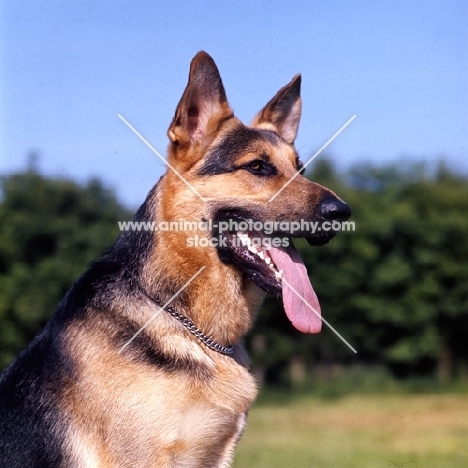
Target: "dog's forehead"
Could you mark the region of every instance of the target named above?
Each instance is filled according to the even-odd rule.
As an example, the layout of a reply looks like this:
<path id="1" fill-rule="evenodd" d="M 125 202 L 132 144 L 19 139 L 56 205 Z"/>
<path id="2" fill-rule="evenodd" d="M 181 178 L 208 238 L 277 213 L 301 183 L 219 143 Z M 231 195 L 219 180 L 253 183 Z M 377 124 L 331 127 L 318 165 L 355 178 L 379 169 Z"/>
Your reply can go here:
<path id="1" fill-rule="evenodd" d="M 258 156 L 267 157 L 274 163 L 276 158 L 281 162 L 289 162 L 294 164 L 297 159 L 297 154 L 292 146 L 290 145 L 276 133 L 270 130 L 260 129 L 239 125 L 223 134 L 218 137 L 203 160 L 198 173 L 202 175 L 215 174 L 231 171 L 235 166 L 237 161 L 245 155 L 258 153 Z"/>

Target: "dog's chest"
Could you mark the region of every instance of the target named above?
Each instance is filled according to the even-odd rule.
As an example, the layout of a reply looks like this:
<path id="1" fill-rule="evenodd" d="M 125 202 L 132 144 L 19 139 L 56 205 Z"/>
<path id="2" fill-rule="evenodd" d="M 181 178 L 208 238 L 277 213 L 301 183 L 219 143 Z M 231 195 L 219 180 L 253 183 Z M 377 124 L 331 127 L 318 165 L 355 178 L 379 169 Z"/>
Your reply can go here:
<path id="1" fill-rule="evenodd" d="M 134 372 L 122 380 L 112 380 L 112 386 L 88 397 L 89 413 L 69 419 L 69 440 L 73 442 L 67 450 L 67 455 L 74 465 L 81 468 L 100 465 L 104 467 L 142 466 L 154 468 L 228 468 L 231 464 L 235 446 L 245 426 L 247 412 L 256 394 L 256 386 L 253 378 L 243 366 L 220 367 L 212 379 L 189 380 L 181 375 L 159 373 L 147 374 Z M 106 412 L 105 425 L 101 417 L 102 408 L 113 408 L 113 412 Z M 98 434 L 105 434 L 104 439 Z M 99 425 L 99 431 L 94 431 Z"/>
<path id="2" fill-rule="evenodd" d="M 182 413 L 178 423 L 168 430 L 163 442 L 164 449 L 159 451 L 158 458 L 162 457 L 177 467 L 187 467 L 194 466 L 214 467 L 223 466 L 222 461 L 233 452 L 235 446 L 245 427 L 246 421 L 246 413 L 236 413 L 228 408 L 215 407 L 198 401 Z"/>
<path id="3" fill-rule="evenodd" d="M 231 466 L 228 464 L 224 465 L 221 460 L 230 459 L 235 446 L 246 425 L 246 414 L 256 394 L 256 388 L 253 377 L 243 368 L 240 376 L 235 373 L 224 373 L 221 379 L 208 386 L 203 385 L 187 393 L 183 392 L 178 411 L 177 423 L 167 433 L 166 445 L 168 450 L 172 455 L 175 466 L 191 466 L 191 462 L 199 460 L 194 466 Z M 219 464 L 213 464 L 214 460 L 219 460 Z"/>
<path id="4" fill-rule="evenodd" d="M 256 395 L 256 387 L 254 379 L 246 368 L 233 362 L 232 365 L 217 367 L 211 378 L 189 379 L 182 375 L 166 374 L 162 373 L 144 382 L 138 382 L 138 378 L 134 380 L 135 386 L 129 400 L 144 401 L 144 405 L 129 404 L 126 399 L 125 417 L 128 434 L 139 434 L 136 440 L 148 442 L 135 447 L 132 438 L 115 440 L 126 455 L 131 453 L 138 458 L 136 466 L 189 468 L 193 467 L 218 468 L 230 466 L 235 446 L 246 425 L 246 414 Z M 138 389 L 151 388 L 153 392 L 138 395 Z"/>
<path id="5" fill-rule="evenodd" d="M 214 440 L 233 435 L 238 431 L 238 427 L 244 419 L 244 415 L 248 410 L 248 406 L 234 401 L 234 397 L 230 401 L 216 398 L 216 395 L 197 395 L 180 402 L 180 404 L 174 405 L 177 412 L 177 417 L 173 419 L 174 425 L 170 432 L 173 438 L 177 437 L 188 441 L 192 439 L 197 440 L 201 437 L 205 439 L 212 439 Z"/>

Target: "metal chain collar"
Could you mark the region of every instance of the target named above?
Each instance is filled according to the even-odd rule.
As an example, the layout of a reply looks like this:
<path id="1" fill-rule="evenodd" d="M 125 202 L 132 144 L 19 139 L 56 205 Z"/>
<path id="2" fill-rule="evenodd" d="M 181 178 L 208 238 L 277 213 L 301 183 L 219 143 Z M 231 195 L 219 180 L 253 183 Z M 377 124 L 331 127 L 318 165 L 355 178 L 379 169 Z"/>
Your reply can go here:
<path id="1" fill-rule="evenodd" d="M 232 355 L 234 350 L 234 346 L 223 346 L 221 345 L 202 333 L 189 318 L 177 312 L 171 307 L 167 306 L 164 310 L 174 317 L 194 335 L 208 347 L 213 350 L 226 355 Z M 162 308 L 162 306 L 157 300 L 153 299 L 153 300 L 158 306 Z"/>
<path id="2" fill-rule="evenodd" d="M 206 346 L 215 351 L 225 355 L 232 355 L 234 351 L 234 346 L 223 346 L 216 342 L 206 335 L 199 329 L 196 326 L 189 318 L 177 312 L 173 307 L 167 306 L 163 309 L 163 304 L 157 299 L 150 296 L 135 279 L 129 270 L 126 268 L 126 273 L 130 275 L 132 281 L 135 281 L 139 290 L 149 299 L 162 309 L 167 312 L 176 319 L 191 333 L 206 345 Z"/>

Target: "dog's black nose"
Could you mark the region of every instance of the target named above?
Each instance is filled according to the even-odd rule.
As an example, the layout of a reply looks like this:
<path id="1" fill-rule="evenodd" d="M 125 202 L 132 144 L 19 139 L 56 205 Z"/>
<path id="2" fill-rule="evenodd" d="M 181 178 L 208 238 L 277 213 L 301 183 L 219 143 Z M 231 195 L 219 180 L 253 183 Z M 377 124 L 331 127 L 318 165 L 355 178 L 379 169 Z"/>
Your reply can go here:
<path id="1" fill-rule="evenodd" d="M 324 219 L 329 220 L 334 220 L 343 221 L 348 219 L 351 215 L 351 210 L 349 206 L 345 203 L 337 198 L 333 197 L 324 200 L 321 204 L 321 214 Z"/>

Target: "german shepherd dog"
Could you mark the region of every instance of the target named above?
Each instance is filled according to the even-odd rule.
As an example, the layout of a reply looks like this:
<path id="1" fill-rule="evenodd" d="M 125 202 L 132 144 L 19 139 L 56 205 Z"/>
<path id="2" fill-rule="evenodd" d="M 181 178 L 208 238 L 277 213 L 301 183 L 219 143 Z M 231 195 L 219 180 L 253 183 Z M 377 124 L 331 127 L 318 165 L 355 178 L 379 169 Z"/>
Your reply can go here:
<path id="1" fill-rule="evenodd" d="M 295 76 L 256 116 L 248 127 L 232 114 L 218 70 L 210 55 L 200 51 L 192 60 L 188 83 L 169 128 L 168 169 L 133 218 L 133 222 L 191 222 L 196 231 L 155 229 L 122 232 L 113 246 L 75 282 L 44 329 L 2 375 L 0 382 L 0 465 L 5 468 L 62 467 L 92 468 L 99 467 L 215 468 L 231 466 L 234 450 L 246 423 L 246 414 L 256 395 L 256 387 L 241 340 L 250 329 L 266 292 L 282 296 L 285 312 L 294 326 L 305 333 L 318 333 L 321 327 L 320 308 L 303 263 L 291 241 L 292 236 L 306 238 L 311 245 L 324 245 L 333 235 L 333 231 L 305 229 L 305 222 L 342 221 L 350 216 L 350 208 L 331 191 L 302 177 L 299 159 L 293 145 L 301 114 L 300 75 Z M 294 230 L 283 226 L 302 223 Z M 258 226 L 274 226 L 268 231 Z"/>

